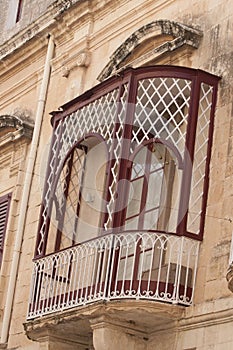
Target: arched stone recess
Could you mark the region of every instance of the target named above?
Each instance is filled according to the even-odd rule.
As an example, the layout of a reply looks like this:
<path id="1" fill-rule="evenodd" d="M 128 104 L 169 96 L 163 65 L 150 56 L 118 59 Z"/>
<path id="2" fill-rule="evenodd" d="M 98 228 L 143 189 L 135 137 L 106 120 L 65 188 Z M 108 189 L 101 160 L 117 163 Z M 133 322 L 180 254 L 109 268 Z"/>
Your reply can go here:
<path id="1" fill-rule="evenodd" d="M 122 69 L 129 67 L 138 67 L 147 64 L 156 59 L 163 57 L 168 53 L 184 47 L 188 47 L 191 49 L 196 49 L 198 48 L 203 35 L 201 31 L 192 27 L 176 22 L 168 20 L 157 20 L 143 26 L 132 34 L 119 46 L 111 56 L 109 62 L 98 76 L 97 80 L 102 81 L 117 73 Z"/>
<path id="2" fill-rule="evenodd" d="M 24 118 L 6 114 L 7 115 L 0 115 L 0 146 L 1 146 L 9 142 L 15 141 L 22 137 L 24 137 L 30 140 L 32 139 L 34 124 L 34 122 L 29 118 Z"/>

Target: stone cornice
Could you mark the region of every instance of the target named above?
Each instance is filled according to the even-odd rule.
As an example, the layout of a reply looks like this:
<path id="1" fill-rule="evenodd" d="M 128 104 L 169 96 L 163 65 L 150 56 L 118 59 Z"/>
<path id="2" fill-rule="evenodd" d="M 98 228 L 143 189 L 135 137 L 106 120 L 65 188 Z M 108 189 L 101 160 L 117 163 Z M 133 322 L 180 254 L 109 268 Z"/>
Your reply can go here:
<path id="1" fill-rule="evenodd" d="M 24 29 L 20 31 L 0 46 L 0 61 L 4 60 L 11 54 L 23 46 L 34 38 L 37 37 L 37 38 L 42 36 L 51 29 L 54 25 L 63 15 L 65 13 L 73 6 L 78 3 L 80 3 L 87 0 L 58 0 L 51 4 L 45 13 L 32 23 L 30 24 Z"/>
<path id="2" fill-rule="evenodd" d="M 232 323 L 233 321 L 233 311 L 232 309 L 228 309 L 226 310 L 214 311 L 210 313 L 205 313 L 187 318 L 188 317 L 184 317 L 182 320 L 178 321 L 178 326 L 179 330 L 186 330 L 200 328 L 219 324 L 228 323 Z"/>
<path id="3" fill-rule="evenodd" d="M 219 324 L 230 323 L 233 321 L 233 299 L 230 293 L 228 297 L 216 299 L 214 300 L 202 302 L 185 309 L 185 313 L 182 318 L 178 322 L 178 327 L 180 331 L 206 327 Z"/>

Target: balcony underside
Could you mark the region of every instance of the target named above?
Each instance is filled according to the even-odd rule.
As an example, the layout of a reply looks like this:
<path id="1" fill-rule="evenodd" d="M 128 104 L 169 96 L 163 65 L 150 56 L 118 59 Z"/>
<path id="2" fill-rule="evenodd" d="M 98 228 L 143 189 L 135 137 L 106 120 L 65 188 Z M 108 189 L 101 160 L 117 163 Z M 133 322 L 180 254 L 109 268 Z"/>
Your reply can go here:
<path id="1" fill-rule="evenodd" d="M 131 336 L 139 338 L 143 341 L 148 341 L 155 331 L 166 329 L 171 329 L 175 327 L 176 320 L 180 320 L 185 310 L 185 306 L 172 305 L 165 303 L 159 303 L 150 301 L 132 300 L 115 300 L 111 302 L 101 301 L 69 310 L 57 312 L 53 314 L 31 321 L 27 321 L 24 325 L 26 333 L 29 339 L 40 342 L 48 341 L 53 342 L 61 342 L 70 343 L 76 349 L 91 349 L 93 333 L 96 328 L 105 330 L 114 329 L 122 334 L 125 332 Z"/>

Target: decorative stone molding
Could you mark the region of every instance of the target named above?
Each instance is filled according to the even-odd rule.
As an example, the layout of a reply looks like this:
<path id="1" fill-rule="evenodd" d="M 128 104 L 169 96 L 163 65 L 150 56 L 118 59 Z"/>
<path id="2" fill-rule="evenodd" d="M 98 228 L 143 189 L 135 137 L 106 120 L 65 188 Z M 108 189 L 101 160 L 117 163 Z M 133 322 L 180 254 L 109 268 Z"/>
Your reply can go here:
<path id="1" fill-rule="evenodd" d="M 28 25 L 25 29 L 21 30 L 8 40 L 2 45 L 0 47 L 0 61 L 5 59 L 12 53 L 22 47 L 22 46 L 36 37 L 41 36 L 50 28 L 52 27 L 61 16 L 73 6 L 81 0 L 56 0 L 48 7 L 47 11 L 32 23 Z"/>
<path id="2" fill-rule="evenodd" d="M 34 122 L 28 117 L 20 117 L 9 115 L 1 115 L 0 118 L 0 146 L 2 146 L 9 142 L 11 142 L 15 141 L 24 136 L 30 140 L 32 139 L 34 124 Z"/>
<path id="3" fill-rule="evenodd" d="M 105 67 L 100 74 L 97 79 L 100 81 L 102 81 L 109 77 L 118 71 L 120 67 L 123 63 L 133 52 L 136 48 L 144 42 L 149 39 L 153 40 L 153 38 L 158 37 L 158 35 L 170 36 L 174 38 L 174 40 L 164 42 L 153 49 L 152 52 L 147 53 L 140 59 L 144 60 L 146 55 L 148 56 L 162 54 L 173 51 L 185 45 L 187 45 L 192 48 L 196 49 L 199 47 L 200 41 L 203 35 L 201 31 L 177 22 L 166 20 L 157 20 L 145 25 L 136 31 L 121 44 L 113 54 L 110 58 L 109 63 Z M 132 61 L 130 65 L 132 66 L 136 62 Z"/>
<path id="4" fill-rule="evenodd" d="M 83 343 L 91 343 L 92 331 L 104 329 L 126 332 L 131 337 L 137 336 L 139 339 L 144 340 L 156 331 L 162 328 L 173 328 L 178 320 L 182 319 L 186 307 L 181 306 L 147 301 L 139 301 L 125 300 L 123 301 L 114 301 L 108 302 L 102 301 L 69 310 L 65 310 L 51 315 L 44 316 L 34 320 L 30 320 L 23 324 L 27 337 L 34 341 L 44 341 L 48 335 L 52 336 L 58 334 L 63 337 L 77 343 L 81 343 L 80 338 L 81 336 Z M 81 332 L 72 332 L 72 329 L 81 330 Z"/>
<path id="5" fill-rule="evenodd" d="M 36 23 L 35 23 L 27 29 L 21 32 L 17 35 L 15 36 L 0 47 L 0 61 L 4 59 L 13 52 L 21 47 L 39 33 L 40 29 L 39 25 Z"/>
<path id="6" fill-rule="evenodd" d="M 86 51 L 84 51 L 80 53 L 79 54 L 77 58 L 77 66 L 82 67 L 88 67 L 90 63 L 90 54 Z"/>
<path id="7" fill-rule="evenodd" d="M 84 50 L 69 58 L 65 60 L 62 64 L 62 76 L 67 78 L 72 70 L 76 68 L 77 67 L 88 67 L 90 63 L 90 53 L 86 50 Z"/>

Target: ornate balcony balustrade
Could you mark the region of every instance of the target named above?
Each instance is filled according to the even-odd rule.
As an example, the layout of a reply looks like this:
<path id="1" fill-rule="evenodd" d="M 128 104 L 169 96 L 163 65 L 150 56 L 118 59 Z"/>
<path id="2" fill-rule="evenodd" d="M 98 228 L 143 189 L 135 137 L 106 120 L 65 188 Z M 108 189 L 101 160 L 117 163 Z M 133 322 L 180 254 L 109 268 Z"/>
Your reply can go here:
<path id="1" fill-rule="evenodd" d="M 116 299 L 140 299 L 187 305 L 192 304 L 195 285 L 199 245 L 200 241 L 161 232 L 135 231 L 121 233 L 102 236 L 61 251 L 35 260 L 32 279 L 30 300 L 28 314 L 28 320 L 51 313 L 80 306 L 102 300 L 110 301 Z"/>

